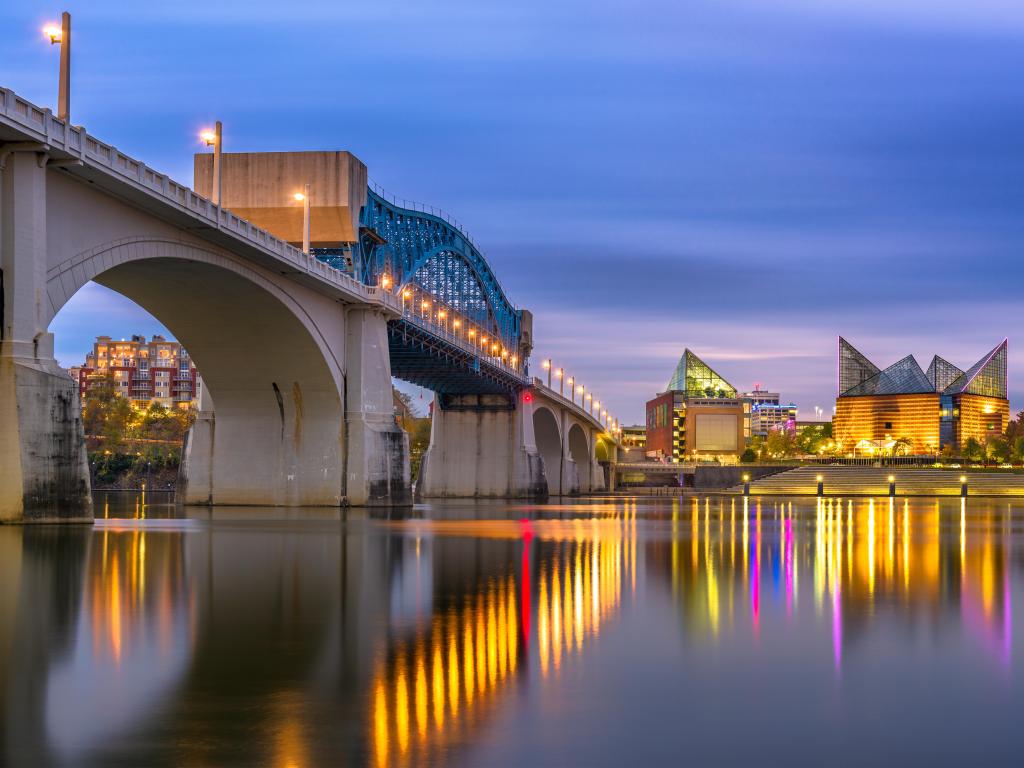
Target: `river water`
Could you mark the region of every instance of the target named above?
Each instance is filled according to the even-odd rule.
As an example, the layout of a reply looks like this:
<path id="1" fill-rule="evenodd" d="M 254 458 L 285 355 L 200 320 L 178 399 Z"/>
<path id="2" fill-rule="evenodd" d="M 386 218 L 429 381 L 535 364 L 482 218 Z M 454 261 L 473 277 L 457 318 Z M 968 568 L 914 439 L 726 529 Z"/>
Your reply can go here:
<path id="1" fill-rule="evenodd" d="M 1024 758 L 1022 644 L 1014 619 L 1024 615 L 1024 501 L 851 500 L 706 498 L 581 500 L 561 504 L 453 503 L 422 505 L 404 516 L 333 510 L 242 509 L 177 511 L 165 495 L 99 494 L 95 527 L 0 527 L 0 763 L 7 765 L 185 766 L 430 765 L 487 766 L 562 765 L 1019 765 Z"/>

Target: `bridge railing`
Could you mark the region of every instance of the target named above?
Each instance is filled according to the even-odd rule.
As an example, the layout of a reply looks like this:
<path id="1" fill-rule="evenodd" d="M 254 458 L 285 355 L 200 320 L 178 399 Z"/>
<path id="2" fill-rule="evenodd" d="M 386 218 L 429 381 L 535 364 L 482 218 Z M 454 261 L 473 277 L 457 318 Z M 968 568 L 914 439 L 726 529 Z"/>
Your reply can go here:
<path id="1" fill-rule="evenodd" d="M 542 379 L 534 377 L 532 381 L 533 388 L 542 392 L 548 398 L 561 404 L 589 422 L 597 429 L 610 435 L 612 434 L 607 425 L 601 421 L 600 417 L 593 414 L 585 406 L 566 397 L 558 391 L 548 387 Z M 617 443 L 618 438 L 613 436 Z"/>
<path id="2" fill-rule="evenodd" d="M 464 328 L 456 331 L 450 321 L 438 320 L 434 314 L 426 314 L 416 310 L 415 302 L 407 302 L 393 294 L 389 294 L 391 300 L 397 302 L 397 311 L 403 319 L 420 328 L 426 330 L 437 338 L 495 368 L 506 372 L 521 379 L 524 385 L 528 383 L 525 371 L 525 362 L 512 355 L 505 357 L 500 354 L 487 354 L 480 345 L 467 338 Z"/>
<path id="3" fill-rule="evenodd" d="M 453 216 L 443 209 L 417 201 L 401 198 L 389 192 L 372 180 L 369 180 L 369 186 L 374 193 L 396 207 L 403 208 L 431 215 L 443 220 L 458 231 L 469 242 L 476 248 L 480 250 L 470 234 Z"/>

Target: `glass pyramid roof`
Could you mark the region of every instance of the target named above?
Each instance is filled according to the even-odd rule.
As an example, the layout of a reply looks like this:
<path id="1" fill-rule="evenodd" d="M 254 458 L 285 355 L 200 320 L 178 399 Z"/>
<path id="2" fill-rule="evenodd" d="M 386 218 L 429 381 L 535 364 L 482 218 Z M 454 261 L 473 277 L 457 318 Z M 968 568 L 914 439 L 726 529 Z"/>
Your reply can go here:
<path id="1" fill-rule="evenodd" d="M 705 397 L 721 397 L 730 398 L 736 396 L 737 390 L 728 382 L 687 348 L 682 355 L 672 377 L 667 386 L 665 391 L 684 391 L 688 396 Z"/>
<path id="2" fill-rule="evenodd" d="M 1007 340 L 1004 340 L 967 371 L 960 376 L 943 390 L 943 394 L 973 394 L 1006 399 L 1007 395 L 1007 380 L 1006 375 L 1007 353 Z"/>
<path id="3" fill-rule="evenodd" d="M 851 390 L 879 373 L 880 369 L 844 339 L 839 336 L 839 395 L 845 395 Z"/>
<path id="4" fill-rule="evenodd" d="M 965 373 L 956 366 L 936 354 L 932 360 L 927 371 L 926 375 L 936 392 L 942 392 Z"/>
<path id="5" fill-rule="evenodd" d="M 840 336 L 839 341 L 839 372 L 840 396 L 854 396 L 937 392 L 947 395 L 972 394 L 1007 399 L 1007 340 L 1003 341 L 965 372 L 941 357 L 934 356 L 925 374 L 911 354 L 882 371 Z"/>
<path id="6" fill-rule="evenodd" d="M 906 357 L 842 394 L 848 396 L 905 394 L 928 393 L 935 392 L 934 386 L 912 355 Z"/>

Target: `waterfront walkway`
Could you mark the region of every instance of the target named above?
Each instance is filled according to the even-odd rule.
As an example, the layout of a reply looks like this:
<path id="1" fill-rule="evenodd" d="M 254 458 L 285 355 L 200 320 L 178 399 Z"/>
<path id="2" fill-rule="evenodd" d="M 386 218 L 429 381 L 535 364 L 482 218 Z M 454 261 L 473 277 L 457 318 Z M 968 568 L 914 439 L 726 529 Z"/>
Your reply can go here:
<path id="1" fill-rule="evenodd" d="M 886 496 L 889 492 L 889 477 L 895 478 L 897 496 L 958 496 L 961 491 L 961 477 L 966 477 L 970 496 L 1024 496 L 1024 474 L 1012 473 L 1008 470 L 974 471 L 963 472 L 954 469 L 803 466 L 750 482 L 750 495 L 815 495 L 817 491 L 817 477 L 823 478 L 825 496 Z M 735 486 L 729 491 L 742 494 L 742 486 Z"/>

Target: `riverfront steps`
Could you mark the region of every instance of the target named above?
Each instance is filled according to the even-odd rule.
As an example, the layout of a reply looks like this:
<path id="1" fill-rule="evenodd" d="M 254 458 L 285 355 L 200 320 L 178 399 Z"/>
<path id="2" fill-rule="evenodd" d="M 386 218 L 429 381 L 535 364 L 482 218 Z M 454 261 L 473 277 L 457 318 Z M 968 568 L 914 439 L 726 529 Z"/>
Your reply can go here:
<path id="1" fill-rule="evenodd" d="M 966 477 L 970 496 L 1024 496 L 1024 475 L 1004 470 L 963 472 L 955 469 L 804 466 L 752 481 L 750 485 L 750 495 L 817 495 L 817 477 L 822 477 L 824 496 L 887 496 L 889 492 L 889 476 L 894 478 L 897 496 L 959 496 L 961 492 L 961 477 Z M 742 493 L 742 486 L 733 486 L 730 493 Z"/>

